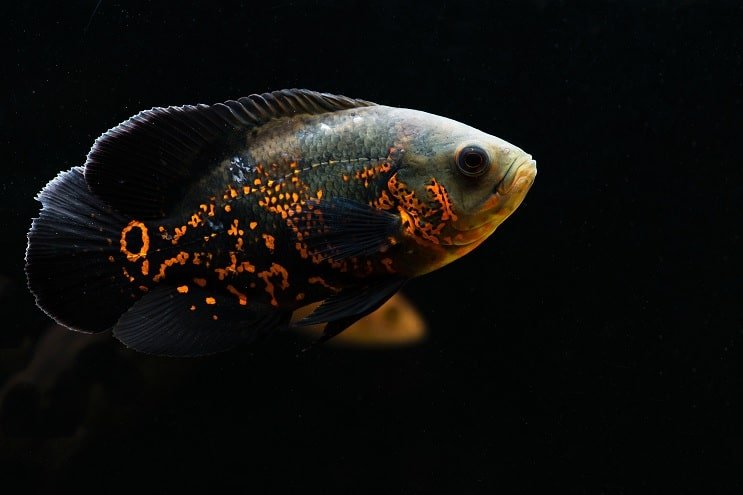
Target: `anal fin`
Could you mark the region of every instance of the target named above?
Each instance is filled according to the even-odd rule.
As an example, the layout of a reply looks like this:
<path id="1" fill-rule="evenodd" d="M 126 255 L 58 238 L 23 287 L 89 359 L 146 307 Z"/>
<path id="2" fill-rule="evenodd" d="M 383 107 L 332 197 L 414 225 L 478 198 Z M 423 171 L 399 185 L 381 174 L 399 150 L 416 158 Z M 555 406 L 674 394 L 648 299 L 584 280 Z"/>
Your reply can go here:
<path id="1" fill-rule="evenodd" d="M 248 305 L 243 306 L 227 298 L 211 298 L 209 294 L 198 288 L 192 288 L 187 294 L 179 293 L 175 288 L 159 287 L 149 293 L 131 307 L 119 320 L 113 330 L 113 335 L 128 347 L 141 352 L 155 355 L 184 357 L 209 355 L 229 350 L 241 344 L 252 342 L 272 331 L 284 327 L 288 324 L 290 313 L 276 310 L 267 306 Z M 204 304 L 207 299 L 215 304 Z"/>

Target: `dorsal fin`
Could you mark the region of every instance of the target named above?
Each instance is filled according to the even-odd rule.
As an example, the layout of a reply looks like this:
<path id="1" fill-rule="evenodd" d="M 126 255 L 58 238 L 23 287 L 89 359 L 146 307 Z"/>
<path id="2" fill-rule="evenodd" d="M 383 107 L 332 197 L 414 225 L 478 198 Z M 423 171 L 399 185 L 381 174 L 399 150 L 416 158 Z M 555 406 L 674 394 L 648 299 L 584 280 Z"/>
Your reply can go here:
<path id="1" fill-rule="evenodd" d="M 212 105 L 158 107 L 143 111 L 101 135 L 96 141 L 88 154 L 85 166 L 85 179 L 92 192 L 122 213 L 144 218 L 162 217 L 187 185 L 208 172 L 209 158 L 219 160 L 228 150 L 224 145 L 236 140 L 240 131 L 260 126 L 273 119 L 303 114 L 319 114 L 375 104 L 367 101 L 301 89 L 289 89 L 248 96 Z"/>

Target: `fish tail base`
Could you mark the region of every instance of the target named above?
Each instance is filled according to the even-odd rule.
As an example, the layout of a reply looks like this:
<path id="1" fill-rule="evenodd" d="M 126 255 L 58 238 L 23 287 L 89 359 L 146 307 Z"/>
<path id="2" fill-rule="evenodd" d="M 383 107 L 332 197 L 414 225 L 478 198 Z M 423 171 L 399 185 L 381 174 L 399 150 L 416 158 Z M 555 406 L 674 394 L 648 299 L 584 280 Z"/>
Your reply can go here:
<path id="1" fill-rule="evenodd" d="M 28 234 L 25 269 L 29 288 L 34 295 L 38 306 L 59 323 L 71 329 L 87 333 L 96 333 L 109 330 L 140 295 L 127 279 L 122 262 L 121 234 L 128 220 L 91 193 L 85 181 L 82 166 L 61 173 L 40 192 L 37 198 L 43 205 L 38 218 L 34 219 Z"/>

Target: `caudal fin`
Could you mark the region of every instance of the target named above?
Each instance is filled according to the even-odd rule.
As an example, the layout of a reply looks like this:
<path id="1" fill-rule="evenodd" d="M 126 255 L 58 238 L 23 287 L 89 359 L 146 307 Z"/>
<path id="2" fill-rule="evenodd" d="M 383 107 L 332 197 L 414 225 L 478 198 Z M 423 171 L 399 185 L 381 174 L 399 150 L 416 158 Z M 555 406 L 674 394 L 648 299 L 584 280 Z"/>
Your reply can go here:
<path id="1" fill-rule="evenodd" d="M 113 210 L 90 192 L 83 176 L 84 167 L 75 167 L 60 174 L 46 185 L 36 198 L 43 204 L 38 218 L 34 219 L 28 234 L 25 269 L 29 288 L 34 295 L 38 306 L 59 323 L 74 330 L 90 333 L 96 333 L 110 329 L 139 296 L 122 275 L 122 265 L 110 261 L 120 254 L 120 238 L 122 229 L 127 223 L 127 219 Z"/>

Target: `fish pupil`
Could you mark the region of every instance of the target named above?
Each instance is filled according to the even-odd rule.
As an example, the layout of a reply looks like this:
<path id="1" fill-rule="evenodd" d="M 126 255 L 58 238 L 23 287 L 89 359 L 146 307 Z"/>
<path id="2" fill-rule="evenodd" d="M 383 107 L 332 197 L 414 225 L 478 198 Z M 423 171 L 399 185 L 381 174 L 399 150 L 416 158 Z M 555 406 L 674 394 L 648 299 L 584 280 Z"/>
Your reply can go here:
<path id="1" fill-rule="evenodd" d="M 482 156 L 480 154 L 473 152 L 469 152 L 464 157 L 464 162 L 467 167 L 472 169 L 476 169 L 480 167 L 484 161 Z"/>
<path id="2" fill-rule="evenodd" d="M 476 177 L 484 173 L 487 169 L 489 165 L 488 159 L 485 151 L 476 147 L 467 147 L 460 152 L 457 161 L 458 168 L 463 174 L 469 177 Z"/>

